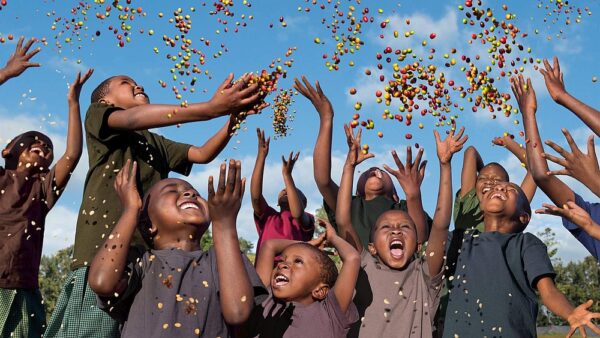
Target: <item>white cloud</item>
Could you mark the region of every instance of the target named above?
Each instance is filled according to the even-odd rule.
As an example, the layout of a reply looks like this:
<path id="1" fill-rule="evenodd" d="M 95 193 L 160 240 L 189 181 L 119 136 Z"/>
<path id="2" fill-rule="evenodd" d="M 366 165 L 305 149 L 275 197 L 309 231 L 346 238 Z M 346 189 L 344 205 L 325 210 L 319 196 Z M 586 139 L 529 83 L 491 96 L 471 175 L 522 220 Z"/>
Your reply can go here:
<path id="1" fill-rule="evenodd" d="M 52 254 L 61 249 L 68 247 L 74 243 L 76 224 L 78 211 L 66 207 L 61 205 L 57 205 L 51 210 L 46 219 L 44 241 L 43 254 L 48 255 Z"/>

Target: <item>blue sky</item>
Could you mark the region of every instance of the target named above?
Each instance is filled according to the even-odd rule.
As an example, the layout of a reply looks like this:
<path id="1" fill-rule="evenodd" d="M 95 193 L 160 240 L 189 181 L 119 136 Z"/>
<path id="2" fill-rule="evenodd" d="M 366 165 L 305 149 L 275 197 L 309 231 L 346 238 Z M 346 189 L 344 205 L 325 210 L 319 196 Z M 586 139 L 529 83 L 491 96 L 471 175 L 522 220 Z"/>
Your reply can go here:
<path id="1" fill-rule="evenodd" d="M 474 27 L 462 24 L 464 12 L 457 9 L 460 2 L 433 1 L 419 2 L 339 1 L 339 9 L 346 15 L 350 5 L 355 7 L 355 15 L 360 21 L 364 7 L 370 9 L 366 15 L 375 21 L 363 25 L 359 36 L 364 44 L 360 49 L 343 56 L 338 71 L 329 71 L 322 54 L 330 57 L 337 46 L 327 25 L 335 14 L 334 6 L 326 1 L 290 1 L 260 0 L 250 1 L 251 7 L 242 5 L 242 1 L 234 1 L 232 18 L 223 14 L 211 15 L 212 2 L 182 1 L 175 2 L 131 1 L 131 8 L 141 7 L 146 16 L 136 14 L 135 19 L 125 23 L 131 26 L 131 41 L 122 48 L 108 26 L 120 27 L 115 8 L 107 20 L 98 20 L 94 14 L 107 5 L 93 5 L 84 16 L 80 11 L 70 12 L 76 1 L 10 1 L 0 11 L 0 34 L 7 42 L 0 44 L 0 64 L 13 52 L 18 36 L 46 38 L 47 44 L 35 58 L 42 66 L 4 84 L 0 90 L 0 143 L 5 144 L 10 138 L 23 131 L 34 129 L 48 133 L 55 142 L 58 154 L 64 149 L 67 113 L 66 92 L 77 71 L 93 67 L 96 71 L 81 94 L 82 116 L 87 108 L 91 91 L 102 80 L 115 74 L 127 74 L 144 86 L 154 103 L 179 103 L 171 90 L 173 62 L 165 57 L 178 51 L 165 45 L 163 35 L 174 37 L 178 31 L 168 20 L 179 7 L 192 21 L 187 37 L 205 56 L 205 64 L 199 67 L 210 75 L 198 75 L 194 93 L 180 91 L 189 102 L 206 102 L 229 72 L 239 75 L 249 71 L 260 71 L 294 47 L 292 68 L 287 68 L 288 77 L 278 83 L 281 88 L 291 88 L 293 78 L 305 75 L 312 81 L 319 80 L 336 111 L 333 149 L 333 179 L 337 180 L 347 150 L 341 124 L 350 121 L 357 101 L 362 102 L 361 117 L 374 119 L 375 129 L 363 132 L 363 141 L 376 156 L 358 170 L 391 162 L 390 149 L 398 149 L 403 157 L 406 145 L 420 144 L 430 162 L 422 189 L 425 209 L 433 215 L 437 193 L 438 168 L 432 133 L 435 121 L 432 117 L 415 115 L 411 126 L 381 119 L 381 114 L 386 107 L 375 102 L 375 91 L 384 89 L 378 78 L 379 73 L 390 76 L 389 66 L 378 72 L 376 55 L 389 46 L 394 49 L 412 48 L 415 53 L 426 58 L 429 48 L 436 48 L 434 63 L 448 78 L 464 84 L 464 76 L 457 66 L 445 70 L 443 54 L 456 47 L 458 56 L 480 54 L 483 67 L 489 63 L 489 53 L 478 43 L 468 44 Z M 596 62 L 599 49 L 595 32 L 600 31 L 599 2 L 569 1 L 576 7 L 588 7 L 592 14 L 583 13 L 579 24 L 575 23 L 576 15 L 571 14 L 571 24 L 567 26 L 565 13 L 548 15 L 555 4 L 549 1 L 485 1 L 482 7 L 504 15 L 503 4 L 517 17 L 510 21 L 530 36 L 517 39 L 532 50 L 532 58 L 560 57 L 568 90 L 592 106 L 600 106 L 598 83 L 592 82 L 592 76 L 600 76 L 600 67 Z M 294 173 L 297 185 L 307 194 L 310 212 L 322 202 L 312 175 L 312 152 L 318 131 L 318 115 L 307 100 L 297 95 L 291 109 L 296 111 L 290 136 L 273 140 L 266 168 L 264 193 L 268 202 L 275 205 L 277 192 L 282 188 L 280 156 L 293 150 L 302 152 Z M 520 182 L 524 174 L 519 162 L 503 148 L 491 145 L 492 138 L 506 132 L 518 134 L 522 129 L 519 115 L 494 119 L 485 111 L 472 112 L 469 103 L 453 94 L 453 101 L 464 107 L 464 111 L 454 108 L 451 112 L 466 129 L 470 137 L 468 144 L 477 146 L 485 162 L 498 161 L 505 165 L 513 181 Z M 51 253 L 72 243 L 88 158 L 85 153 L 65 194 L 48 218 L 44 253 Z M 216 174 L 219 163 L 228 158 L 242 159 L 245 176 L 250 177 L 256 153 L 256 127 L 264 128 L 272 135 L 270 116 L 273 110 L 268 109 L 260 115 L 251 117 L 216 161 L 206 166 L 197 165 L 188 179 L 204 194 L 208 175 Z M 569 128 L 581 146 L 591 132 L 572 114 L 552 101 L 545 89 L 541 75 L 526 64 L 525 73 L 532 76 L 539 102 L 538 117 L 543 138 L 565 143 L 559 128 Z M 558 254 L 567 260 L 583 258 L 587 253 L 562 227 L 558 218 L 536 215 L 527 230 L 535 233 L 547 226 L 554 228 L 561 246 Z M 194 123 L 178 127 L 161 128 L 158 132 L 177 141 L 201 145 L 226 119 L 222 118 L 215 121 Z M 252 240 L 257 240 L 248 191 L 239 218 L 239 235 Z M 64 19 L 83 23 L 79 37 L 71 35 L 70 30 L 60 33 Z M 459 189 L 462 152 L 453 159 L 454 190 Z M 589 200 L 598 201 L 596 197 L 583 186 L 567 178 L 573 189 Z M 539 192 L 531 205 L 536 208 L 549 199 Z M 495 83 L 501 92 L 508 91 L 508 80 L 504 78 Z M 404 31 L 415 31 L 410 38 L 403 38 Z M 58 16 L 62 19 L 53 31 L 53 22 Z M 337 31 L 338 36 L 347 28 L 345 23 Z M 389 108 L 394 112 L 399 107 L 395 101 Z M 366 68 L 372 70 L 373 76 L 364 76 Z M 350 88 L 357 88 L 357 95 L 349 95 Z M 403 137 L 407 132 L 414 136 L 410 141 Z M 399 31 L 400 38 L 393 38 L 393 30 Z M 389 18 L 385 30 L 379 25 Z M 167 89 L 160 86 L 160 80 L 167 82 Z M 429 43 L 424 49 L 421 44 L 424 39 Z M 376 133 L 380 131 L 385 135 L 380 139 Z M 10 33 L 16 38 L 7 40 Z M 183 77 L 187 84 L 192 79 Z"/>

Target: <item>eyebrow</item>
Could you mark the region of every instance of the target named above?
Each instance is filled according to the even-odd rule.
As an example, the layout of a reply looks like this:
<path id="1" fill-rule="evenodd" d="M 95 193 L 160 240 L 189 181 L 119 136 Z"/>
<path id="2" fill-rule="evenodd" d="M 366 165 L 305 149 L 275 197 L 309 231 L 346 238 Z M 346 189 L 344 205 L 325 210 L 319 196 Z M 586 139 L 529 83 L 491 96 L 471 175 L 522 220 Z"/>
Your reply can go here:
<path id="1" fill-rule="evenodd" d="M 161 192 L 167 188 L 175 186 L 176 187 L 179 185 L 176 183 L 170 183 L 168 184 L 167 184 L 160 189 L 160 193 Z"/>

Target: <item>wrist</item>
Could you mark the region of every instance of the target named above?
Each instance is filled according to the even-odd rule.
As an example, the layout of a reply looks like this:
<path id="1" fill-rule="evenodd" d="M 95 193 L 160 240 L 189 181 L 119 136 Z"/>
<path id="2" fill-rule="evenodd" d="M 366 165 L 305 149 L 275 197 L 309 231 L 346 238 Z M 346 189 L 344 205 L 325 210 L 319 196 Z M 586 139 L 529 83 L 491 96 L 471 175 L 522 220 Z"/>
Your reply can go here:
<path id="1" fill-rule="evenodd" d="M 407 201 L 414 200 L 420 200 L 421 198 L 421 192 L 419 188 L 406 188 L 405 190 L 404 188 L 405 196 Z"/>
<path id="2" fill-rule="evenodd" d="M 560 92 L 556 95 L 556 97 L 554 101 L 559 104 L 562 105 L 564 105 L 567 99 L 569 98 L 570 94 L 565 90 Z"/>

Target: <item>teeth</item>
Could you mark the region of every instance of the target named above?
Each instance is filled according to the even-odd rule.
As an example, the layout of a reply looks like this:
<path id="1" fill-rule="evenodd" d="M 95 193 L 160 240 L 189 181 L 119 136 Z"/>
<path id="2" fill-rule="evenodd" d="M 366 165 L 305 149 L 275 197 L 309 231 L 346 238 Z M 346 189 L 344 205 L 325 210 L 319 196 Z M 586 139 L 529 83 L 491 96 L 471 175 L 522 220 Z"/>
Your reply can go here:
<path id="1" fill-rule="evenodd" d="M 487 187 L 485 188 L 484 188 L 482 192 L 485 194 L 486 193 L 490 191 L 492 189 L 488 187 Z"/>
<path id="2" fill-rule="evenodd" d="M 189 203 L 185 203 L 180 206 L 180 209 L 184 210 L 192 208 L 195 209 L 199 209 L 199 208 L 196 204 L 188 202 Z"/>

